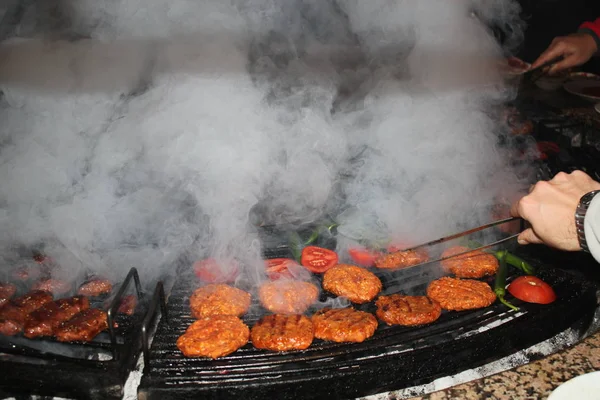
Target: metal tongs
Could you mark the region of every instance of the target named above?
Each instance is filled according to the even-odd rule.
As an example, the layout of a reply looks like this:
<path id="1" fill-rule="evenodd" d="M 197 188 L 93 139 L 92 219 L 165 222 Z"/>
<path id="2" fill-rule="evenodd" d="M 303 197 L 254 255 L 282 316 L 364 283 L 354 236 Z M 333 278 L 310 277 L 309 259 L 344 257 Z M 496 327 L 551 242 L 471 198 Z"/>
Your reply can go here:
<path id="1" fill-rule="evenodd" d="M 518 217 L 510 217 L 508 218 L 496 221 L 458 233 L 415 246 L 397 252 L 404 252 L 411 251 L 435 245 L 465 236 L 499 225 L 522 219 Z M 493 247 L 497 245 L 511 240 L 517 237 L 519 233 L 507 237 L 488 244 L 483 245 L 474 249 L 459 253 L 454 255 L 426 261 L 422 263 L 411 265 L 403 269 L 416 267 L 438 262 L 476 252 Z"/>

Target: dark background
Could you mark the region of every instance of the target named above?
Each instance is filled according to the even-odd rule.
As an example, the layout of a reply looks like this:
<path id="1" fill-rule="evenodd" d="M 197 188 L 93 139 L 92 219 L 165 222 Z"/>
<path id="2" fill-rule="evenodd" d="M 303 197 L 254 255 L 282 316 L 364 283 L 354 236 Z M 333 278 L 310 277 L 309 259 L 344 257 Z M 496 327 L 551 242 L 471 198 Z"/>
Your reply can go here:
<path id="1" fill-rule="evenodd" d="M 576 32 L 579 26 L 586 21 L 593 21 L 600 16 L 600 0 L 518 0 L 522 8 L 522 15 L 526 22 L 525 40 L 515 55 L 525 61 L 530 62 L 534 61 L 540 53 L 544 51 L 555 37 L 567 35 Z M 594 57 L 590 62 L 579 68 L 589 72 L 600 73 L 600 57 Z"/>

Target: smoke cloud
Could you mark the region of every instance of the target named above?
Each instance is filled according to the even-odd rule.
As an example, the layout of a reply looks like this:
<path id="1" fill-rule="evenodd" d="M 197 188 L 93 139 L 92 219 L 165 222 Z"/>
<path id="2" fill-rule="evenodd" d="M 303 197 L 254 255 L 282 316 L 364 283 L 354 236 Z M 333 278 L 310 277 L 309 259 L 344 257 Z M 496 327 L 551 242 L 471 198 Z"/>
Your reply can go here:
<path id="1" fill-rule="evenodd" d="M 6 61 L 0 68 L 0 183 L 0 250 L 7 258 L 19 246 L 46 245 L 45 251 L 66 266 L 124 273 L 133 265 L 152 276 L 173 272 L 172 264 L 183 257 L 189 261 L 209 256 L 225 259 L 236 258 L 249 266 L 261 266 L 259 238 L 250 213 L 259 207 L 263 224 L 301 224 L 331 215 L 348 231 L 363 236 L 398 238 L 415 242 L 439 237 L 462 226 L 490 219 L 488 208 L 519 190 L 521 181 L 497 142 L 504 133 L 492 110 L 515 94 L 513 88 L 505 82 L 493 62 L 505 52 L 483 22 L 510 28 L 509 48 L 517 44 L 522 27 L 516 2 L 510 0 L 479 2 L 466 1 L 275 1 L 111 0 L 64 0 L 54 5 L 29 9 L 10 39 L 1 44 L 0 53 Z"/>

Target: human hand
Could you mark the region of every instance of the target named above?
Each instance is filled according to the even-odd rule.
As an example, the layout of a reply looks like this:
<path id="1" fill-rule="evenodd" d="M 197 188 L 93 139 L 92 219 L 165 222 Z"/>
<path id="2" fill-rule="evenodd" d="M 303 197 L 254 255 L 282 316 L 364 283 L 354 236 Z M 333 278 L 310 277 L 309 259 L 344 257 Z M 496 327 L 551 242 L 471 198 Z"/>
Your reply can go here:
<path id="1" fill-rule="evenodd" d="M 597 45 L 594 39 L 590 34 L 582 33 L 578 33 L 562 37 L 555 38 L 550 45 L 533 63 L 531 67 L 533 69 L 562 56 L 562 60 L 557 62 L 548 68 L 547 73 L 551 75 L 566 69 L 583 64 L 589 60 L 598 50 Z"/>
<path id="2" fill-rule="evenodd" d="M 531 189 L 529 194 L 524 196 L 511 207 L 511 215 L 525 219 L 532 226 L 524 231 L 518 237 L 519 244 L 542 243 L 562 250 L 573 251 L 580 250 L 575 223 L 575 212 L 580 199 L 583 195 L 593 190 L 600 190 L 600 183 L 595 181 L 582 171 L 575 171 L 570 174 L 560 172 L 552 180 L 537 182 Z"/>

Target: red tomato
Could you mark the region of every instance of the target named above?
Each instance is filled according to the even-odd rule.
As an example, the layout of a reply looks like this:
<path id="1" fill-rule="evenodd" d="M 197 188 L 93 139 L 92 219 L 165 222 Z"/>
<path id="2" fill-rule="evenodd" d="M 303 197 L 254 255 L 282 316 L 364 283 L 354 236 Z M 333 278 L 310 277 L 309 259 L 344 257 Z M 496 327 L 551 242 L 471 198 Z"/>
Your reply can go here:
<path id="1" fill-rule="evenodd" d="M 238 265 L 235 261 L 231 261 L 231 265 L 224 272 L 216 260 L 212 258 L 208 258 L 196 262 L 193 266 L 196 276 L 201 280 L 208 283 L 222 283 L 233 282 L 239 273 Z"/>
<path id="2" fill-rule="evenodd" d="M 531 303 L 546 304 L 553 303 L 556 299 L 556 295 L 552 287 L 540 279 L 534 276 L 520 276 L 513 281 L 508 287 L 508 291 L 516 298 L 523 301 Z"/>
<path id="3" fill-rule="evenodd" d="M 334 251 L 316 246 L 308 246 L 303 249 L 301 257 L 301 264 L 313 273 L 323 273 L 337 264 L 338 264 L 338 255 Z"/>
<path id="4" fill-rule="evenodd" d="M 348 252 L 353 261 L 358 264 L 364 266 L 369 267 L 374 265 L 375 261 L 381 255 L 378 252 L 364 248 L 356 247 L 358 248 L 349 248 Z"/>
<path id="5" fill-rule="evenodd" d="M 298 265 L 296 261 L 292 259 L 286 258 L 275 258 L 265 260 L 267 277 L 268 276 L 270 280 L 275 280 L 283 278 L 293 278 L 293 276 L 289 271 L 288 267 Z"/>

